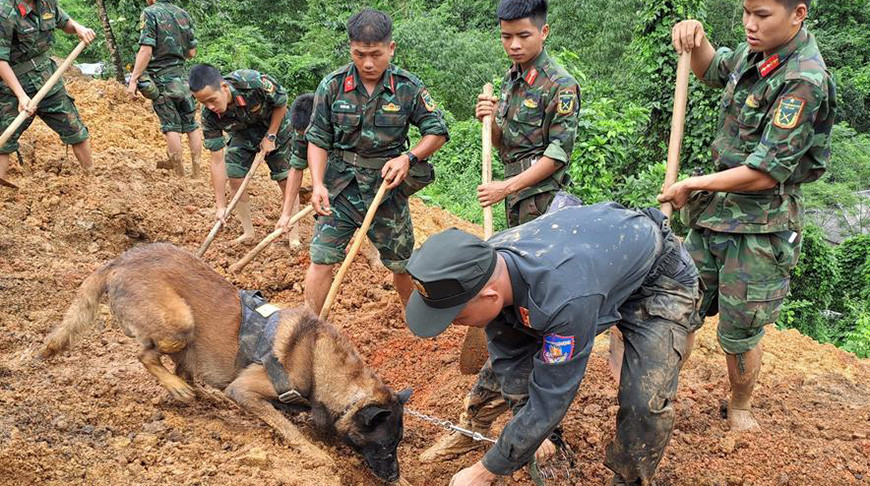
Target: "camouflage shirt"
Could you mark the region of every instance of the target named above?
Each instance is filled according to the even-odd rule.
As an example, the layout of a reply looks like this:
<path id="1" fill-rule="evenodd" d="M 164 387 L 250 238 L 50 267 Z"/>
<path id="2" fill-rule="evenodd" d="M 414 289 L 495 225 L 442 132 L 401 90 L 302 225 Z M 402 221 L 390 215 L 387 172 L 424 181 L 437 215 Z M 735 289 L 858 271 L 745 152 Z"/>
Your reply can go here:
<path id="1" fill-rule="evenodd" d="M 251 70 L 238 70 L 224 77 L 229 87 L 233 102 L 221 116 L 203 107 L 201 117 L 205 141 L 203 146 L 210 151 L 220 151 L 227 144 L 223 132 L 242 132 L 250 129 L 265 130 L 269 127 L 273 110 L 287 105 L 287 93 L 271 76 Z M 278 147 L 287 141 L 292 135 L 293 130 L 290 126 L 290 118 L 288 113 L 284 118 L 278 132 L 276 144 Z"/>
<path id="2" fill-rule="evenodd" d="M 563 68 L 554 62 L 544 49 L 526 73 L 516 64 L 509 70 L 503 80 L 500 99 L 497 109 L 496 123 L 502 131 L 501 145 L 499 155 L 502 162 L 506 164 L 505 177 L 511 177 L 530 167 L 532 160 L 542 156 L 548 157 L 562 165 L 554 175 L 517 194 L 519 200 L 532 195 L 557 189 L 564 183 L 564 175 L 569 164 L 577 130 L 580 88 L 576 80 Z"/>
<path id="3" fill-rule="evenodd" d="M 54 44 L 53 30 L 65 27 L 70 17 L 59 7 L 56 0 L 36 0 L 34 9 L 23 1 L 0 0 L 0 60 L 6 61 L 14 68 L 18 65 L 48 52 Z M 52 74 L 55 66 L 46 56 L 46 60 L 27 72 L 16 75 L 23 89 L 32 96 L 39 90 Z M 63 83 L 59 81 L 48 94 L 47 98 L 63 89 Z M 0 80 L 0 90 L 5 94 L 11 94 L 11 90 Z"/>
<path id="4" fill-rule="evenodd" d="M 325 77 L 316 90 L 311 124 L 305 136 L 309 142 L 330 151 L 334 149 L 350 151 L 367 158 L 390 158 L 400 155 L 407 147 L 409 125 L 413 124 L 419 128 L 421 135 L 447 135 L 447 128 L 442 115 L 421 81 L 409 72 L 390 65 L 372 95 L 368 94 L 352 63 Z"/>
<path id="5" fill-rule="evenodd" d="M 691 200 L 690 208 L 695 214 L 689 217 L 694 226 L 730 233 L 770 233 L 788 230 L 799 231 L 802 227 L 803 203 L 799 185 L 816 180 L 823 174 L 830 156 L 831 135 L 836 109 L 834 81 L 827 71 L 814 37 L 802 28 L 794 38 L 766 58 L 760 53 L 751 52 L 745 42 L 733 51 L 727 48 L 719 48 L 704 77 L 704 83 L 714 87 L 725 88 L 718 132 L 711 149 L 716 168 L 720 171 L 744 165 L 762 171 L 778 181 L 781 185 L 770 191 L 749 194 L 731 193 L 701 194 Z"/>
<path id="6" fill-rule="evenodd" d="M 189 51 L 197 46 L 192 19 L 183 9 L 173 4 L 168 0 L 158 0 L 154 4 L 146 8 L 141 15 L 139 27 L 140 33 L 139 44 L 153 48 L 152 57 L 148 65 L 147 72 L 152 75 L 163 69 L 178 66 L 182 66 L 187 58 Z"/>

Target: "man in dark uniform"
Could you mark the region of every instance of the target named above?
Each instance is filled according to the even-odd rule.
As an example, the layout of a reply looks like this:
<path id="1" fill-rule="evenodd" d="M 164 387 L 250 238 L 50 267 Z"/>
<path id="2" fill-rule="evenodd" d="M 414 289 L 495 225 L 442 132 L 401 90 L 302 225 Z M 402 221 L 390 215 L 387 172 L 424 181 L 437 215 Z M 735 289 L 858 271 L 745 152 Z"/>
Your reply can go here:
<path id="1" fill-rule="evenodd" d="M 478 196 L 482 206 L 494 205 L 504 199 L 508 226 L 513 227 L 530 221 L 546 212 L 557 193 L 567 181 L 567 171 L 577 131 L 580 89 L 576 80 L 547 54 L 543 45 L 549 34 L 546 0 L 501 0 L 496 13 L 500 21 L 502 45 L 514 64 L 503 78 L 501 97 L 479 96 L 476 113 L 478 119 L 495 114 L 496 118 L 492 128 L 493 145 L 498 148 L 500 159 L 505 165 L 505 180 L 479 185 Z M 486 363 L 479 373 L 477 381 L 465 400 L 465 408 L 460 418 L 461 426 L 485 434 L 498 416 L 508 410 L 490 365 Z M 438 462 L 452 458 L 485 445 L 457 432 L 446 435 L 419 456 L 423 462 Z"/>
<path id="2" fill-rule="evenodd" d="M 454 228 L 433 236 L 411 257 L 408 267 L 416 288 L 405 310 L 410 329 L 420 337 L 436 336 L 453 324 L 485 328 L 492 365 L 505 397 L 515 414 L 505 427 L 497 443 L 480 462 L 454 475 L 451 486 L 490 485 L 497 475 L 508 475 L 528 463 L 565 415 L 579 388 L 596 335 L 615 325 L 621 330 L 627 343 L 619 390 L 616 438 L 607 446 L 605 465 L 614 471 L 614 484 L 649 484 L 670 438 L 674 420 L 673 399 L 676 393 L 680 366 L 683 361 L 687 334 L 701 324 L 696 308 L 700 297 L 696 267 L 658 210 L 630 211 L 614 203 L 563 208 L 498 234 L 486 242 Z"/>
<path id="3" fill-rule="evenodd" d="M 143 11 L 140 21 L 140 46 L 128 86 L 128 93 L 133 97 L 141 81 L 143 95 L 152 100 L 153 108 L 161 123 L 161 129 L 167 141 L 169 157 L 169 165 L 158 164 L 158 168 L 170 168 L 183 176 L 181 133 L 187 133 L 192 161 L 192 177 L 198 177 L 202 148 L 202 134 L 195 120 L 196 103 L 189 89 L 184 72 L 184 60 L 195 57 L 197 44 L 192 20 L 186 11 L 166 0 L 147 0 L 148 7 Z"/>
<path id="4" fill-rule="evenodd" d="M 72 97 L 67 94 L 62 80 L 58 81 L 37 106 L 29 106 L 32 99 L 58 67 L 50 57 L 50 51 L 54 43 L 54 30 L 59 29 L 68 34 L 74 34 L 89 45 L 95 38 L 95 32 L 79 24 L 70 18 L 64 10 L 59 7 L 56 0 L 20 0 L 0 2 L 0 78 L 4 81 L 0 85 L 0 131 L 5 130 L 23 110 L 30 115 L 0 150 L 0 178 L 5 178 L 11 154 L 19 149 L 18 139 L 32 122 L 32 115 L 37 115 L 61 137 L 61 141 L 72 146 L 74 154 L 85 172 L 90 172 L 93 163 L 88 130 L 82 122 Z"/>
<path id="5" fill-rule="evenodd" d="M 319 314 L 331 284 L 333 267 L 344 260 L 346 246 L 361 223 L 382 182 L 387 181 L 389 191 L 378 208 L 368 234 L 380 254 L 382 263 L 393 273 L 394 284 L 403 301 L 407 301 L 413 287 L 404 267 L 415 245 L 408 196 L 434 178 L 431 166 L 425 161 L 446 142 L 448 131 L 442 116 L 424 85 L 416 76 L 391 64 L 396 44 L 392 39 L 392 22 L 385 13 L 367 8 L 352 16 L 347 26 L 352 63 L 326 76 L 315 91 L 314 112 L 306 137 L 309 143 L 308 157 L 313 183 L 312 202 L 318 215 L 310 248 L 311 262 L 305 281 L 306 303 Z M 419 127 L 421 138 L 415 147 L 408 149 L 408 131 L 411 124 Z"/>
<path id="6" fill-rule="evenodd" d="M 211 175 L 217 203 L 216 219 L 226 220 L 226 200 L 225 188 L 227 177 L 234 194 L 238 190 L 259 151 L 266 152 L 265 160 L 271 172 L 271 178 L 277 182 L 283 194 L 289 170 L 293 135 L 288 114 L 286 91 L 270 76 L 251 70 L 238 70 L 223 78 L 218 69 L 210 65 L 198 64 L 191 69 L 189 85 L 194 95 L 203 105 L 201 118 L 205 137 L 204 147 L 211 151 Z M 235 209 L 245 233 L 232 243 L 249 243 L 253 241 L 254 233 L 248 196 L 244 193 Z M 224 136 L 224 130 L 230 134 L 228 143 Z"/>

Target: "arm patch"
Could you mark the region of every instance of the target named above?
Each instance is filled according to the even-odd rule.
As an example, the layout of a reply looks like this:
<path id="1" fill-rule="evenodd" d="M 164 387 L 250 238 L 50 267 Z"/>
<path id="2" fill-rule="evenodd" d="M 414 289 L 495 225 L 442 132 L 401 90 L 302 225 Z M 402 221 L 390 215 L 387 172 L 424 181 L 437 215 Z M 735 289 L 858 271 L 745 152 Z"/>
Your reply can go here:
<path id="1" fill-rule="evenodd" d="M 775 114 L 773 122 L 776 127 L 783 129 L 793 129 L 798 125 L 804 108 L 806 104 L 806 99 L 790 96 L 786 96 L 781 98 Z"/>

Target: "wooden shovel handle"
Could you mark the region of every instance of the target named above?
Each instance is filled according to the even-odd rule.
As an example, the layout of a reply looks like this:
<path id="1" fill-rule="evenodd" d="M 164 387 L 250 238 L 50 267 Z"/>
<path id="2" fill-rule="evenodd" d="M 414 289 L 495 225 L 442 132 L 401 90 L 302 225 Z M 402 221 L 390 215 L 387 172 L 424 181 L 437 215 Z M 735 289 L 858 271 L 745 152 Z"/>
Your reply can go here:
<path id="1" fill-rule="evenodd" d="M 264 238 L 257 246 L 250 251 L 241 259 L 236 263 L 229 267 L 230 273 L 235 273 L 241 270 L 257 256 L 261 252 L 272 243 L 284 234 L 303 218 L 313 211 L 313 205 L 308 205 L 293 216 L 289 222 L 287 228 L 280 228 L 275 230 Z"/>
<path id="2" fill-rule="evenodd" d="M 683 139 L 687 105 L 689 76 L 691 61 L 691 51 L 681 53 L 678 63 L 672 122 L 668 151 L 668 155 L 665 180 L 662 189 L 662 193 L 676 182 L 679 174 L 681 145 Z M 673 208 L 670 203 L 663 203 L 661 209 L 668 218 L 672 218 Z"/>

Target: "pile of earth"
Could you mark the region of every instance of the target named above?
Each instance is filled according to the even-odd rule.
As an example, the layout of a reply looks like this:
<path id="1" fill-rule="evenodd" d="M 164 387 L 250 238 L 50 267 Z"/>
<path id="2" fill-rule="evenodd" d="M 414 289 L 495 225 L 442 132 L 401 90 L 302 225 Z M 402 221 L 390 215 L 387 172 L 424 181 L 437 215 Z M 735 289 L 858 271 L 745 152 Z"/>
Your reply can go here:
<path id="1" fill-rule="evenodd" d="M 22 137 L 23 169 L 14 164 L 9 176 L 21 189 L 0 188 L 0 463 L 0 485 L 61 484 L 343 485 L 378 484 L 351 450 L 316 434 L 304 413 L 292 418 L 336 459 L 337 468 L 316 467 L 288 447 L 264 424 L 245 412 L 208 396 L 189 406 L 174 402 L 136 360 L 137 345 L 114 326 L 104 306 L 104 322 L 68 352 L 45 365 L 28 360 L 31 351 L 59 321 L 81 282 L 96 267 L 136 244 L 165 240 L 195 251 L 212 225 L 213 197 L 206 169 L 200 179 L 179 178 L 154 166 L 165 154 L 156 118 L 145 100 L 128 100 L 121 86 L 111 82 L 74 79 L 67 82 L 94 139 L 95 177 L 83 177 L 71 152 L 39 121 Z M 655 484 L 792 484 L 867 484 L 870 471 L 870 364 L 829 345 L 821 345 L 793 331 L 769 330 L 764 342 L 766 354 L 755 405 L 762 431 L 752 434 L 727 432 L 720 409 L 728 388 L 723 356 L 715 340 L 715 319 L 702 328 L 694 354 L 682 372 L 673 439 L 659 468 Z M 457 360 L 463 332 L 454 328 L 435 340 L 417 339 L 406 329 L 399 300 L 384 269 L 357 258 L 330 317 L 392 388 L 414 387 L 410 409 L 454 420 L 474 377 L 459 375 Z M 606 366 L 606 343 L 597 343 L 585 379 L 564 423 L 565 437 L 577 455 L 573 468 L 548 484 L 602 484 L 611 476 L 602 463 L 605 445 L 614 432 L 617 392 Z M 227 244 L 241 229 L 231 221 L 204 259 L 239 287 L 261 289 L 274 304 L 302 306 L 302 281 L 309 260 L 306 250 L 276 243 L 237 276 L 225 270 L 248 250 Z M 445 463 L 421 464 L 416 457 L 442 434 L 442 429 L 408 416 L 399 453 L 404 478 L 414 485 L 447 484 L 452 474 L 479 459 L 481 451 Z M 268 234 L 280 211 L 279 191 L 264 169 L 253 181 L 251 191 L 258 237 Z M 479 232 L 478 228 L 415 199 L 412 206 L 417 242 L 450 225 Z M 520 471 L 504 484 L 529 484 L 527 471 Z M 304 220 L 301 229 L 304 241 L 311 237 L 312 220 Z"/>

